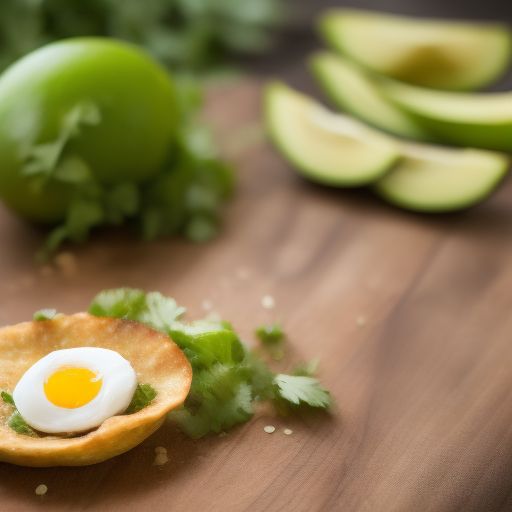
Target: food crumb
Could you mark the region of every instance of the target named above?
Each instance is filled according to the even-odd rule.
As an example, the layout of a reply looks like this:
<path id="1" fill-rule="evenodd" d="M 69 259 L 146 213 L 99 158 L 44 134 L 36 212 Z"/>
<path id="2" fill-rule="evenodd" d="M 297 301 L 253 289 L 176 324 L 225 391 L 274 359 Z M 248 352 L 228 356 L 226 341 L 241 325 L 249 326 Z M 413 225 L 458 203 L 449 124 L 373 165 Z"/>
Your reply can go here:
<path id="1" fill-rule="evenodd" d="M 286 435 L 290 435 L 294 432 L 290 429 L 286 428 L 285 430 L 284 428 L 284 434 Z"/>
<path id="2" fill-rule="evenodd" d="M 356 321 L 357 325 L 361 326 L 365 325 L 367 321 L 365 317 L 362 315 L 361 315 L 357 317 Z"/>
<path id="3" fill-rule="evenodd" d="M 38 495 L 42 495 L 46 494 L 46 493 L 48 489 L 46 485 L 42 484 L 35 489 L 35 493 Z"/>
<path id="4" fill-rule="evenodd" d="M 272 296 L 268 295 L 267 295 L 262 298 L 262 306 L 267 309 L 272 309 L 275 305 L 275 300 Z"/>
<path id="5" fill-rule="evenodd" d="M 212 309 L 213 307 L 213 305 L 211 301 L 207 299 L 204 299 L 201 304 L 201 308 L 206 311 L 208 311 Z"/>
<path id="6" fill-rule="evenodd" d="M 271 425 L 264 427 L 264 431 L 269 434 L 273 433 L 276 430 L 274 426 L 269 426 Z"/>
<path id="7" fill-rule="evenodd" d="M 54 263 L 65 277 L 73 277 L 77 272 L 77 264 L 75 256 L 71 252 L 65 251 L 67 252 L 62 252 L 55 256 Z"/>
<path id="8" fill-rule="evenodd" d="M 156 447 L 155 449 L 155 453 L 158 454 L 167 454 L 167 452 L 166 448 L 162 447 Z"/>
<path id="9" fill-rule="evenodd" d="M 153 463 L 154 466 L 160 466 L 166 464 L 168 461 L 169 460 L 166 453 L 157 453 L 157 454 Z"/>

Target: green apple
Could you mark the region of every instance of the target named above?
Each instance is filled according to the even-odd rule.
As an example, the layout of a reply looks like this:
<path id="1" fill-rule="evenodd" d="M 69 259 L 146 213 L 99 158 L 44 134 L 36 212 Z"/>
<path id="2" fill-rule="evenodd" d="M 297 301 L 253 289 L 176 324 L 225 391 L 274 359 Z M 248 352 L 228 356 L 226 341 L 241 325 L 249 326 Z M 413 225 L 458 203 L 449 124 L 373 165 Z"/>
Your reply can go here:
<path id="1" fill-rule="evenodd" d="M 377 82 L 381 91 L 400 108 L 409 114 L 428 131 L 432 133 L 441 141 L 448 144 L 511 152 L 512 148 L 512 92 L 498 93 L 461 93 L 432 90 L 395 81 L 391 79 L 380 78 Z"/>
<path id="2" fill-rule="evenodd" d="M 479 202 L 487 197 L 503 179 L 509 167 L 509 160 L 505 155 L 484 150 L 443 148 L 410 143 L 402 143 L 401 148 L 404 157 L 394 169 L 374 184 L 373 188 L 376 193 L 389 202 L 406 209 L 422 212 L 445 212 L 463 209 Z"/>
<path id="3" fill-rule="evenodd" d="M 339 186 L 360 186 L 374 181 L 390 169 L 400 157 L 397 143 L 390 137 L 368 127 L 351 117 L 332 113 L 310 98 L 295 91 L 280 82 L 275 82 L 268 85 L 265 92 L 265 116 L 271 139 L 297 170 L 310 179 L 323 184 Z"/>
<path id="4" fill-rule="evenodd" d="M 403 81 L 427 87 L 450 90 L 474 90 L 490 84 L 504 72 L 510 61 L 512 42 L 511 32 L 508 27 L 500 24 L 433 20 L 399 16 L 354 9 L 336 9 L 323 14 L 318 26 L 322 36 L 330 46 L 367 68 Z"/>
<path id="5" fill-rule="evenodd" d="M 332 52 L 322 51 L 313 55 L 309 60 L 310 69 L 329 99 L 339 108 L 379 128 L 399 136 L 416 140 L 435 141 L 435 138 L 410 115 L 387 98 L 373 81 L 372 76 L 358 65 Z"/>

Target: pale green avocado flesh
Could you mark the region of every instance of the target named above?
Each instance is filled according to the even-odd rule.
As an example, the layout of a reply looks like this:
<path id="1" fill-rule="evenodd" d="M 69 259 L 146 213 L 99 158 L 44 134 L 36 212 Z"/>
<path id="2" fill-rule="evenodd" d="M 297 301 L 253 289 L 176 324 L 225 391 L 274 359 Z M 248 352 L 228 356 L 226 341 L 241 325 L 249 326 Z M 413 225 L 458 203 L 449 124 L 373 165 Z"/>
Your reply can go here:
<path id="1" fill-rule="evenodd" d="M 398 107 L 414 118 L 416 122 L 433 134 L 442 142 L 454 145 L 512 152 L 512 92 L 498 93 L 461 93 L 432 90 L 403 83 L 382 77 L 376 80 L 380 91 Z"/>
<path id="2" fill-rule="evenodd" d="M 319 23 L 320 34 L 331 47 L 367 68 L 402 81 L 436 89 L 457 90 L 473 90 L 484 87 L 497 79 L 508 67 L 511 55 L 512 39 L 510 30 L 507 26 L 499 24 L 434 20 L 399 16 L 354 9 L 335 9 L 323 15 Z"/>
<path id="3" fill-rule="evenodd" d="M 408 143 L 402 143 L 401 147 L 404 157 L 394 169 L 374 184 L 373 190 L 388 202 L 409 210 L 421 212 L 446 212 L 464 209 L 485 199 L 503 179 L 509 167 L 509 160 L 505 155 L 488 151 L 472 149 L 451 149 Z"/>
<path id="4" fill-rule="evenodd" d="M 374 182 L 396 163 L 400 156 L 397 144 L 392 138 L 370 128 L 350 117 L 332 113 L 311 99 L 293 90 L 281 83 L 276 82 L 268 85 L 265 94 L 265 109 L 266 121 L 272 140 L 282 153 L 298 171 L 310 179 L 325 184 L 339 186 L 359 186 Z"/>
<path id="5" fill-rule="evenodd" d="M 339 108 L 350 114 L 355 116 L 366 122 L 395 135 L 416 140 L 430 141 L 434 142 L 435 138 L 409 114 L 397 106 L 382 93 L 365 70 L 347 59 L 331 52 L 323 51 L 315 54 L 309 59 L 310 68 L 321 87 L 331 101 Z"/>

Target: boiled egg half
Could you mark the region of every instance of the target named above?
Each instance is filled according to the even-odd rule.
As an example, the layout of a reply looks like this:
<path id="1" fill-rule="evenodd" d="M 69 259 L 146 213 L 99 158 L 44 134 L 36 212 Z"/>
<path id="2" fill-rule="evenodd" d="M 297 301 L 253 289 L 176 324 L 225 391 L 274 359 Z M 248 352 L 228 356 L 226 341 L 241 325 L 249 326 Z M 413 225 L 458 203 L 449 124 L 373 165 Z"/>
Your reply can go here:
<path id="1" fill-rule="evenodd" d="M 25 421 L 34 429 L 47 433 L 81 432 L 98 427 L 108 418 L 125 411 L 130 403 L 137 386 L 136 374 L 128 361 L 118 353 L 108 349 L 92 347 L 80 347 L 51 352 L 29 368 L 19 381 L 14 390 L 13 397 L 16 407 Z"/>

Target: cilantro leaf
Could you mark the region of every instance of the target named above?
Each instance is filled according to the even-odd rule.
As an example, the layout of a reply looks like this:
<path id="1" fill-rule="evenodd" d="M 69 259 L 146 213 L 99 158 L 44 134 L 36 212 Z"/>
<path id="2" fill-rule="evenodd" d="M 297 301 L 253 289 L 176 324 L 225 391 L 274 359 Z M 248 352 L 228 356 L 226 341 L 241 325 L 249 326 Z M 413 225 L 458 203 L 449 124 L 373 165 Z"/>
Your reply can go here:
<path id="1" fill-rule="evenodd" d="M 44 321 L 53 319 L 56 314 L 56 309 L 44 309 L 38 311 L 34 313 L 33 318 L 34 321 Z"/>
<path id="2" fill-rule="evenodd" d="M 94 299 L 89 309 L 89 314 L 136 320 L 165 333 L 182 349 L 193 369 L 193 377 L 190 392 L 182 406 L 171 413 L 182 431 L 194 438 L 199 438 L 210 432 L 217 433 L 249 420 L 253 413 L 252 402 L 269 399 L 279 406 L 286 404 L 292 407 L 300 404 L 329 409 L 331 402 L 329 393 L 323 389 L 318 380 L 309 376 L 314 370 L 313 364 L 308 366 L 308 376 L 275 375 L 261 359 L 244 345 L 229 323 L 198 321 L 187 324 L 179 321 L 185 310 L 177 305 L 174 300 L 155 292 L 145 295 L 142 291 L 125 288 L 116 290 L 103 291 Z"/>
<path id="3" fill-rule="evenodd" d="M 8 392 L 4 391 L 2 391 L 1 394 L 0 394 L 4 402 L 12 406 L 15 406 L 13 398 Z"/>
<path id="4" fill-rule="evenodd" d="M 142 290 L 126 288 L 107 290 L 102 292 L 95 297 L 89 307 L 88 312 L 92 315 L 100 317 L 125 318 L 137 320 L 142 311 L 147 311 L 146 296 Z"/>
<path id="5" fill-rule="evenodd" d="M 260 326 L 255 330 L 255 334 L 261 342 L 265 345 L 274 345 L 278 344 L 283 341 L 285 337 L 285 333 L 281 330 L 280 325 L 277 321 L 274 324 L 266 326 Z"/>
<path id="6" fill-rule="evenodd" d="M 158 292 L 151 292 L 146 295 L 146 300 L 147 310 L 141 311 L 136 320 L 146 324 L 153 328 L 164 332 L 168 331 L 173 323 L 184 314 L 186 310 L 182 307 L 178 307 L 175 300 L 171 298 L 167 298 Z"/>
<path id="7" fill-rule="evenodd" d="M 150 405 L 157 395 L 156 391 L 150 384 L 144 383 L 146 384 L 138 384 L 131 401 L 129 405 L 123 414 L 128 415 L 133 414 L 141 410 Z"/>
<path id="8" fill-rule="evenodd" d="M 275 377 L 275 382 L 278 387 L 280 396 L 287 401 L 293 404 L 298 405 L 302 403 L 314 407 L 329 408 L 331 405 L 331 400 L 329 392 L 324 389 L 318 380 L 311 377 L 301 376 L 296 376 L 280 374 Z"/>
<path id="9" fill-rule="evenodd" d="M 9 427 L 19 434 L 23 435 L 27 435 L 33 437 L 39 437 L 37 433 L 28 425 L 19 412 L 16 408 L 12 395 L 5 391 L 2 391 L 0 394 L 4 402 L 8 404 L 14 408 L 13 412 L 6 422 Z"/>
<path id="10" fill-rule="evenodd" d="M 7 419 L 7 425 L 12 429 L 19 434 L 23 435 L 27 435 L 33 437 L 40 437 L 26 422 L 22 417 L 18 410 L 16 408 L 12 415 Z"/>
<path id="11" fill-rule="evenodd" d="M 230 428 L 237 424 L 245 422 L 252 417 L 253 412 L 252 405 L 253 399 L 251 386 L 240 379 L 236 372 L 235 368 L 220 364 L 216 364 L 208 371 L 201 372 L 193 379 L 193 388 L 185 403 L 185 408 L 179 411 L 176 419 L 183 432 L 194 438 L 202 437 L 210 431 L 217 433 Z"/>

